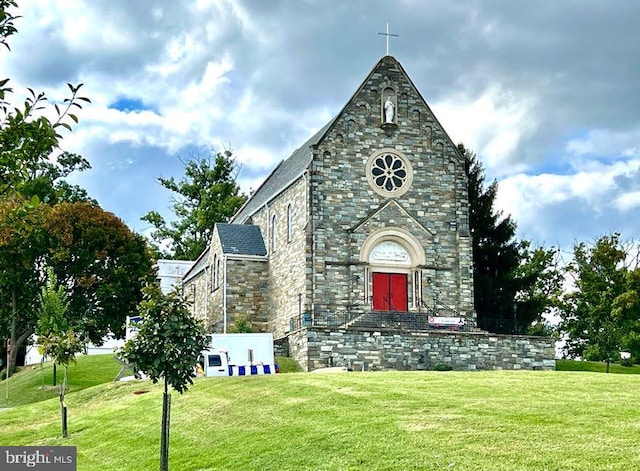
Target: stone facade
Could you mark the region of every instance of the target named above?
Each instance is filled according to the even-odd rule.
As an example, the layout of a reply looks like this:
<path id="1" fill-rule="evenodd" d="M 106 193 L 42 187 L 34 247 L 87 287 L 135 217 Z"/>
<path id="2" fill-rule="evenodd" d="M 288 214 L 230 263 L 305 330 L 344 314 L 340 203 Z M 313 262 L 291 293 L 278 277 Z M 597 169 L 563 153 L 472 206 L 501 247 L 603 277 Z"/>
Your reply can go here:
<path id="1" fill-rule="evenodd" d="M 415 309 L 418 301 L 425 301 L 437 296 L 441 302 L 473 320 L 473 299 L 471 245 L 469 236 L 465 162 L 399 64 L 392 57 L 384 57 L 346 106 L 318 146 L 312 167 L 310 187 L 312 210 L 310 228 L 313 235 L 311 270 L 314 283 L 308 296 L 313 308 L 341 309 L 359 302 L 370 303 L 373 271 L 407 272 L 409 285 L 409 310 Z M 372 154 L 383 149 L 394 150 L 404 156 L 413 170 L 412 184 L 404 194 L 390 198 L 376 191 L 368 179 L 367 163 Z M 381 240 L 393 240 L 403 245 L 414 243 L 422 253 L 422 260 L 412 260 L 408 266 L 374 266 L 363 248 L 369 239 L 377 237 Z M 397 98 L 397 124 L 386 130 L 381 123 L 381 104 L 385 90 L 390 90 Z"/>
<path id="2" fill-rule="evenodd" d="M 314 329 L 310 328 L 291 333 L 288 338 L 288 349 L 295 360 L 307 371 L 330 366 L 347 366 L 356 371 L 385 370 L 431 370 L 443 364 L 457 370 L 494 370 L 498 369 L 555 370 L 554 339 L 540 337 L 497 335 L 484 332 L 444 332 L 438 331 L 409 333 L 389 331 L 363 331 L 339 329 Z M 279 351 L 285 351 L 281 345 Z"/>
<path id="3" fill-rule="evenodd" d="M 554 353 L 549 340 L 497 336 L 478 331 L 473 302 L 472 248 L 469 226 L 467 183 L 464 159 L 406 73 L 393 56 L 383 56 L 339 114 L 278 166 L 226 226 L 215 225 L 212 243 L 184 279 L 185 295 L 193 297 L 195 314 L 206 319 L 210 330 L 220 332 L 239 315 L 249 316 L 258 330 L 272 331 L 279 344 L 307 370 L 322 367 L 338 358 L 375 369 L 423 369 L 438 361 L 459 369 L 515 368 L 549 368 Z M 381 334 L 378 324 L 363 332 L 348 327 L 371 312 L 405 313 L 405 318 L 421 313 L 448 318 L 465 325 L 464 334 L 417 329 L 411 333 Z M 228 236 L 236 228 L 251 226 L 261 243 L 246 244 L 235 252 L 217 234 L 221 230 Z M 332 330 L 317 329 L 321 325 L 334 325 Z"/>
<path id="4" fill-rule="evenodd" d="M 306 231 L 309 212 L 306 197 L 305 177 L 301 177 L 276 198 L 252 216 L 252 224 L 257 225 L 263 234 L 269 257 L 268 280 L 268 302 L 264 313 L 268 313 L 269 328 L 276 338 L 282 336 L 288 331 L 289 319 L 307 308 L 306 300 Z"/>
<path id="5" fill-rule="evenodd" d="M 266 315 L 269 311 L 268 263 L 265 257 L 237 254 L 223 254 L 220 238 L 215 230 L 210 247 L 196 264 L 202 265 L 200 270 L 185 278 L 184 289 L 186 299 L 191 303 L 192 311 L 196 317 L 204 320 L 208 330 L 212 332 L 223 332 L 234 323 L 237 318 L 242 317 L 251 321 L 258 330 L 268 331 L 268 319 Z"/>

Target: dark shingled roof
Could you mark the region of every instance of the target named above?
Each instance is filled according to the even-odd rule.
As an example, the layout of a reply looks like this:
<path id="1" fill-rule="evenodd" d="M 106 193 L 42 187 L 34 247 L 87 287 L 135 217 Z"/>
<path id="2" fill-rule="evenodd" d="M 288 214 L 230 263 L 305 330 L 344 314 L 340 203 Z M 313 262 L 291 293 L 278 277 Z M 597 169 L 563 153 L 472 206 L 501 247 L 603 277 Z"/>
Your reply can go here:
<path id="1" fill-rule="evenodd" d="M 239 224 L 230 224 L 216 223 L 215 227 L 218 233 L 221 243 L 223 254 L 266 256 L 267 252 L 262 235 L 258 226 Z"/>
<path id="2" fill-rule="evenodd" d="M 259 209 L 284 190 L 301 176 L 304 171 L 308 168 L 312 161 L 312 147 L 318 144 L 335 120 L 335 117 L 325 125 L 290 156 L 281 162 L 272 172 L 258 189 L 233 218 L 231 222 L 235 224 L 243 224 Z"/>

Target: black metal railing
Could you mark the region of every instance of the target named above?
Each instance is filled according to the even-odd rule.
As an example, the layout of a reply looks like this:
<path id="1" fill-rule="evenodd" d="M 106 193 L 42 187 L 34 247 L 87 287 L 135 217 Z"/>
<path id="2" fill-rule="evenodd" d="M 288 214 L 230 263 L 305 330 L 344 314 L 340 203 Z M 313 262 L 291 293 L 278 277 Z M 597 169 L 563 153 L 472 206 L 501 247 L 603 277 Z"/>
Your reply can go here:
<path id="1" fill-rule="evenodd" d="M 432 311 L 426 312 L 373 311 L 355 311 L 351 310 L 334 311 L 325 310 L 313 312 L 305 312 L 290 319 L 290 331 L 298 330 L 302 328 L 315 327 L 351 329 L 386 329 L 404 331 L 446 330 L 457 331 L 468 331 L 473 330 L 464 323 L 450 324 L 439 324 Z"/>
<path id="2" fill-rule="evenodd" d="M 487 331 L 491 333 L 501 334 L 522 335 L 527 334 L 528 324 L 512 319 L 507 319 L 489 318 L 479 317 L 477 322 L 480 329 Z"/>

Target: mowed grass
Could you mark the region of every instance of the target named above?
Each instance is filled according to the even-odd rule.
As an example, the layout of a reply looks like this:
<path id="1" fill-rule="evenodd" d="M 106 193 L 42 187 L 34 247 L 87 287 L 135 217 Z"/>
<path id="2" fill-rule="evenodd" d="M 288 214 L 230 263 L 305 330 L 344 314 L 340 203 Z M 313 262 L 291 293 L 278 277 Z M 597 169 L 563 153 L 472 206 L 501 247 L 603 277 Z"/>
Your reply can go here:
<path id="1" fill-rule="evenodd" d="M 606 363 L 600 362 L 567 360 L 561 359 L 556 361 L 556 369 L 559 371 L 576 371 L 606 373 Z M 618 364 L 610 363 L 610 373 L 615 374 L 640 374 L 640 365 L 634 365 L 629 367 Z"/>
<path id="2" fill-rule="evenodd" d="M 63 367 L 58 366 L 56 372 L 57 386 L 53 386 L 53 362 L 46 362 L 42 365 L 28 365 L 9 379 L 9 402 L 6 401 L 6 383 L 0 381 L 0 407 L 14 407 L 33 403 L 59 396 L 59 385 L 63 380 L 64 372 Z M 66 394 L 71 394 L 78 391 L 101 384 L 112 382 L 120 370 L 122 366 L 111 353 L 103 355 L 82 355 L 77 357 L 77 361 L 69 365 L 68 372 L 68 381 Z M 280 371 L 284 373 L 300 371 L 299 365 L 292 358 L 282 357 L 276 357 L 276 361 L 279 365 Z M 127 369 L 123 372 L 123 376 L 132 375 L 132 371 Z"/>
<path id="3" fill-rule="evenodd" d="M 0 382 L 0 407 L 12 407 L 29 404 L 53 398 L 57 398 L 59 394 L 59 384 L 63 381 L 64 369 L 60 366 L 56 367 L 57 386 L 53 387 L 53 363 L 45 362 L 41 370 L 40 364 L 27 366 L 9 379 L 9 403 L 6 402 L 6 385 L 4 381 Z M 69 365 L 68 372 L 67 394 L 71 394 L 84 389 L 113 381 L 121 367 L 111 354 L 86 356 L 78 356 L 76 362 Z M 130 370 L 124 374 L 133 374 Z"/>
<path id="4" fill-rule="evenodd" d="M 422 470 L 441 469 L 478 470 L 640 470 L 640 376 L 589 373 L 496 371 L 492 372 L 390 372 L 323 374 L 295 373 L 271 376 L 198 379 L 186 394 L 172 393 L 170 470 Z M 162 388 L 145 381 L 94 386 L 67 396 L 69 411 L 69 438 L 61 439 L 57 399 L 0 412 L 0 445 L 77 445 L 80 470 L 150 470 L 158 467 Z"/>

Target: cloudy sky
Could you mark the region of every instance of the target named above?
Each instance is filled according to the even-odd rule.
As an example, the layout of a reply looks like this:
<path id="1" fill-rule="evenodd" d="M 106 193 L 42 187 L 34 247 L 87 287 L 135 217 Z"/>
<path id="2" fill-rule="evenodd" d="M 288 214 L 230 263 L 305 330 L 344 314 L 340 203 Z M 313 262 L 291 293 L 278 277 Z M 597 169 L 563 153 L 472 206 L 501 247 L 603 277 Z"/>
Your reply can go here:
<path id="1" fill-rule="evenodd" d="M 384 24 L 401 37 L 391 39 L 390 53 L 400 61 L 453 140 L 475 150 L 485 165 L 488 178 L 499 180 L 499 207 L 518 221 L 518 235 L 542 244 L 570 247 L 575 242 L 619 230 L 627 239 L 639 236 L 640 225 L 640 2 L 586 0 L 494 1 L 376 0 L 20 0 L 19 34 L 11 39 L 12 53 L 0 52 L 0 75 L 11 77 L 16 91 L 28 86 L 48 93 L 51 98 L 62 98 L 68 82 L 85 84 L 84 93 L 94 101 L 80 113 L 81 122 L 64 140 L 63 149 L 81 153 L 94 168 L 73 178 L 104 206 L 140 233 L 149 229 L 140 217 L 152 209 L 169 216 L 170 194 L 156 183 L 157 177 L 182 176 L 180 158 L 211 149 L 231 148 L 242 166 L 239 181 L 245 191 L 258 186 L 272 168 L 339 111 L 385 51 Z"/>

